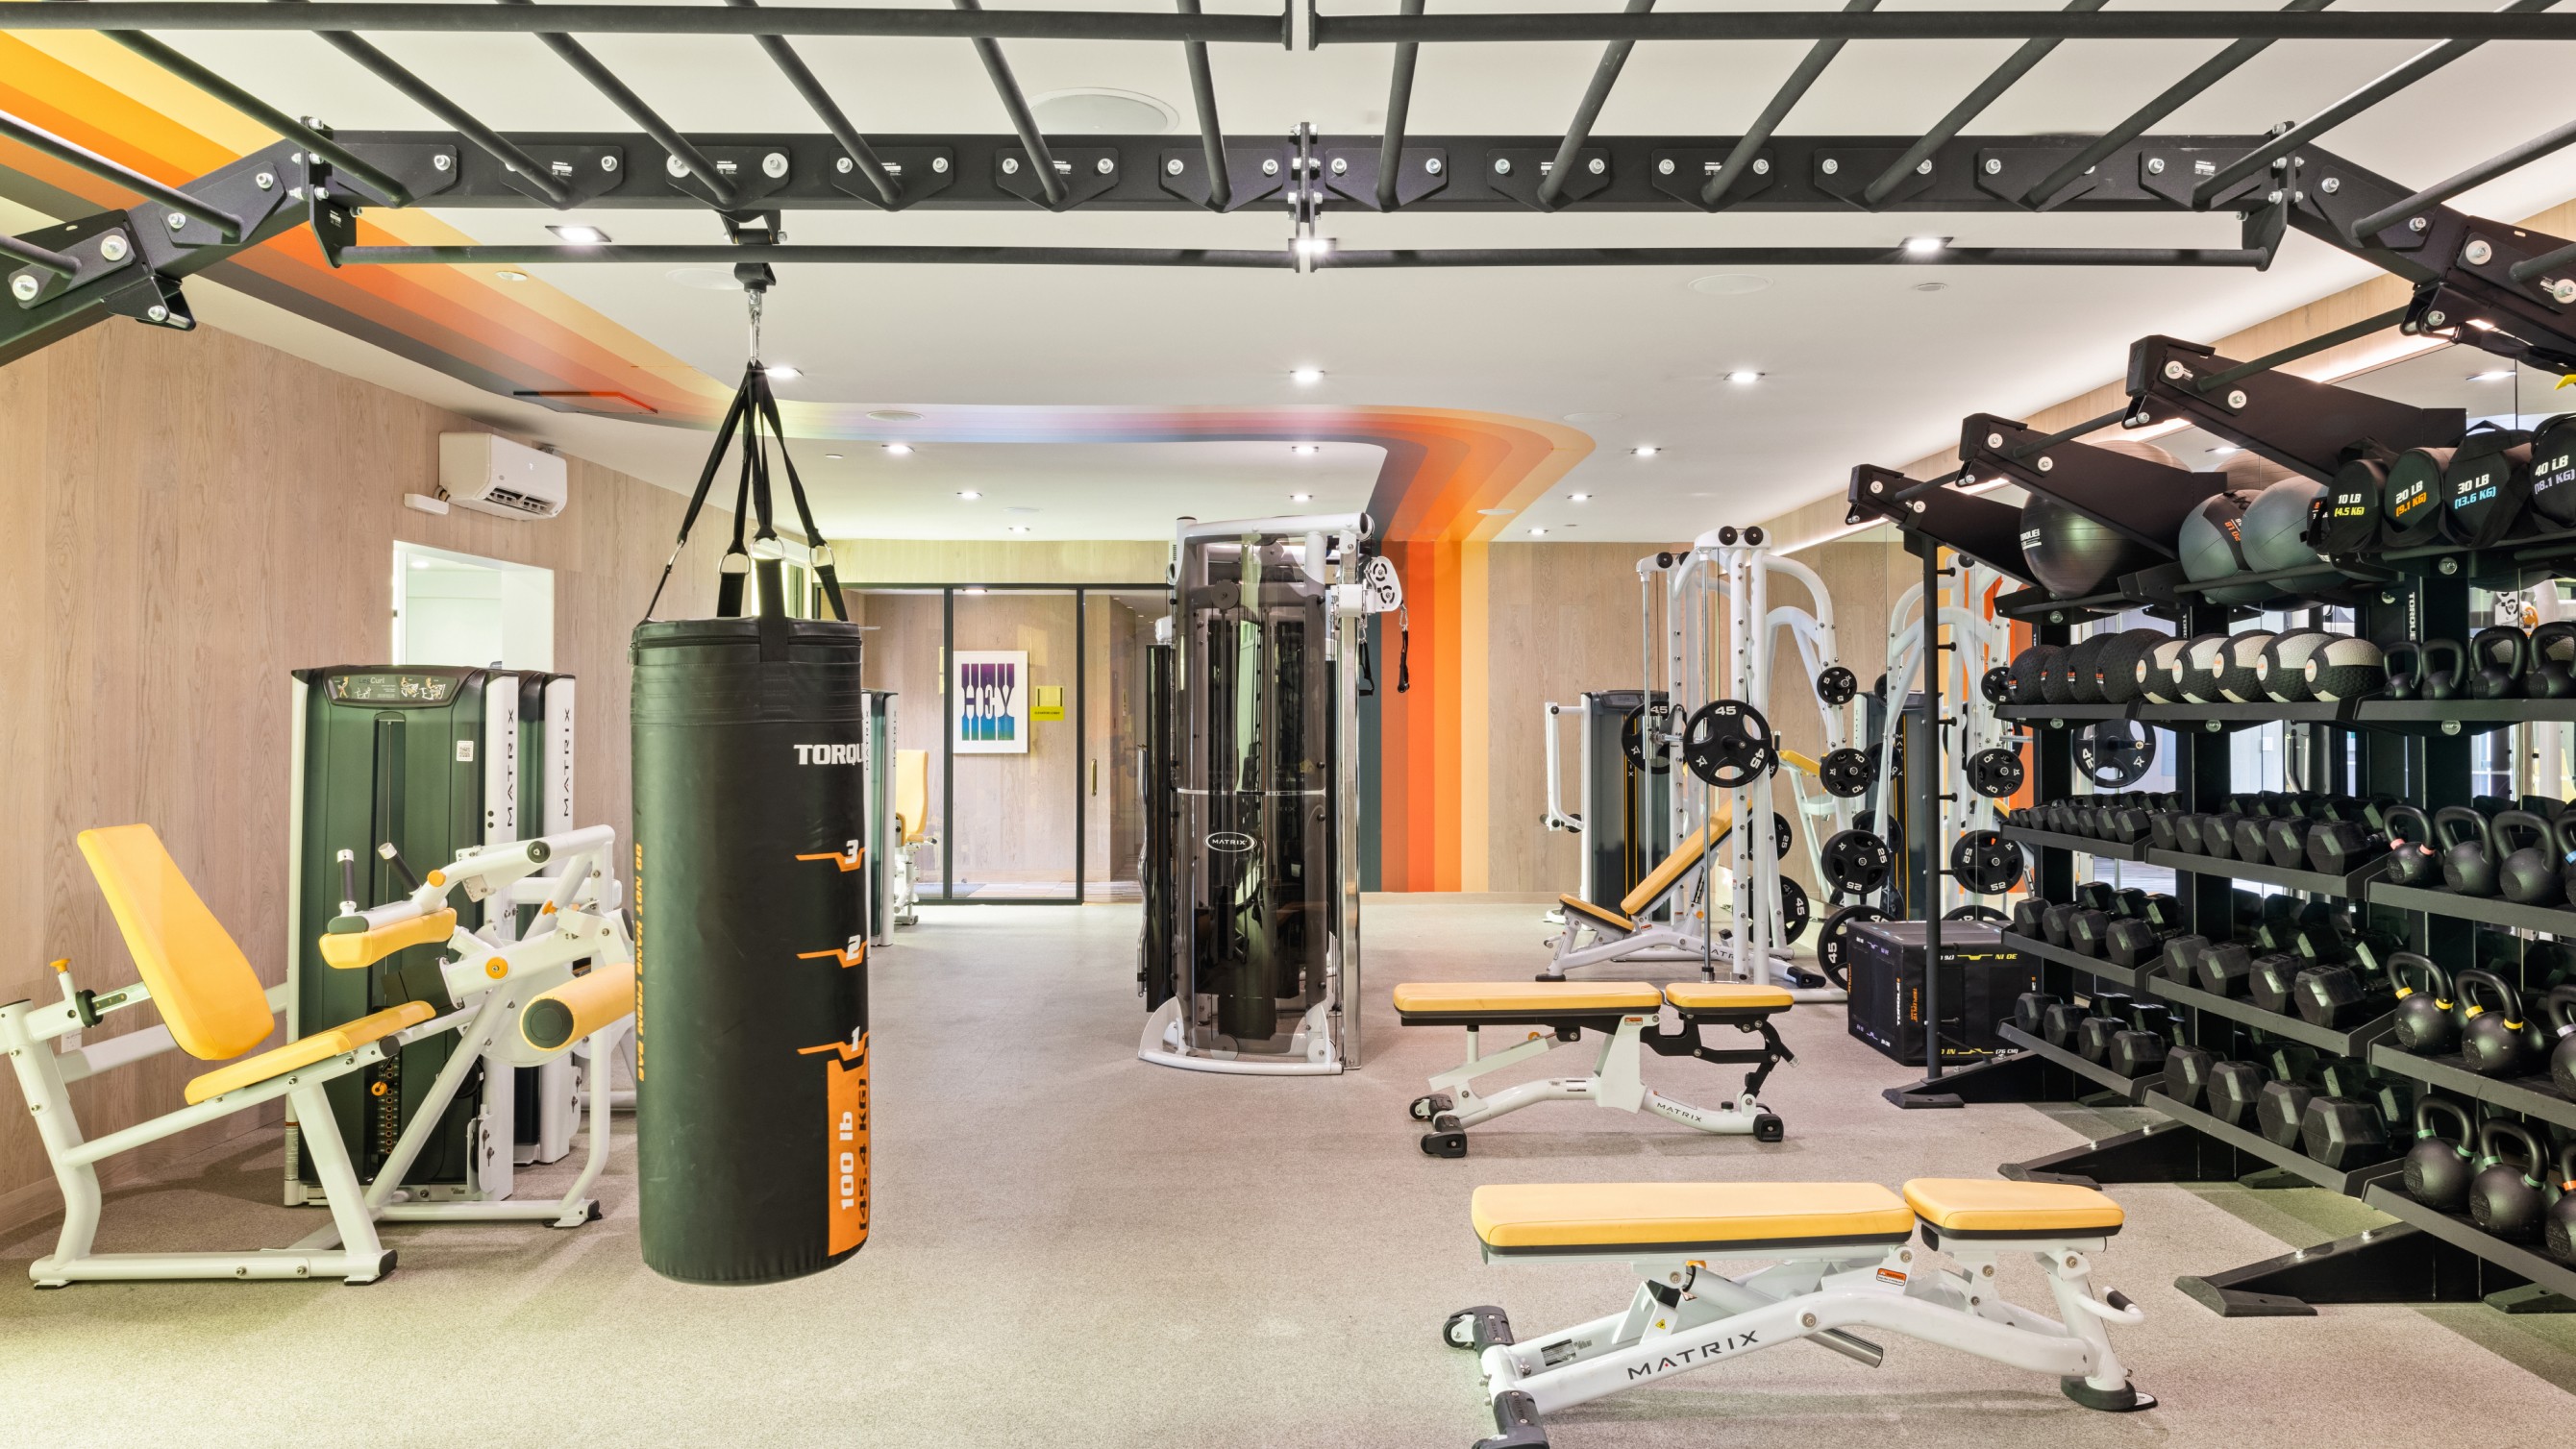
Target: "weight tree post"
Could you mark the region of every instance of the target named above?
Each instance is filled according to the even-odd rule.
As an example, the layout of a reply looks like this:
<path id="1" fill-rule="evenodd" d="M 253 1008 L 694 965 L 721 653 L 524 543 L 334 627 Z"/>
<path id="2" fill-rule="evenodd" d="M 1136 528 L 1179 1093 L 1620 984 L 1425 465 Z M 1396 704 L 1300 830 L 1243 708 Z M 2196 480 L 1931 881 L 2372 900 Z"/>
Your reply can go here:
<path id="1" fill-rule="evenodd" d="M 1941 589 L 1940 544 L 1927 535 L 1908 527 L 1905 531 L 1907 547 L 1923 559 L 1920 651 L 1923 704 L 1922 725 L 1924 748 L 1908 752 L 1914 787 L 1914 818 L 1921 822 L 1924 843 L 1924 990 L 1925 1076 L 1914 1086 L 1886 1089 L 1886 1098 L 1903 1108 L 1958 1108 L 1965 1104 L 1959 1095 L 1934 1090 L 1942 1079 L 1940 964 L 1944 870 L 1941 784 L 1943 745 L 1941 711 L 1943 664 L 1940 642 Z"/>

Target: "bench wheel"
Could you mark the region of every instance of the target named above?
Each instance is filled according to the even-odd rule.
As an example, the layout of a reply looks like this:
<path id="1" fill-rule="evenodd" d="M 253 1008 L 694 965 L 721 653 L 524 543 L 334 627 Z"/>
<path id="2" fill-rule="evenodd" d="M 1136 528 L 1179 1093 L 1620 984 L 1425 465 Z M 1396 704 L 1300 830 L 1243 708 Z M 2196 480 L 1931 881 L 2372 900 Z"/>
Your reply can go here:
<path id="1" fill-rule="evenodd" d="M 1753 1122 L 1753 1134 L 1757 1142 L 1768 1143 L 1779 1143 L 1785 1139 L 1785 1125 L 1782 1118 L 1769 1112 L 1763 1112 L 1756 1115 Z"/>
<path id="2" fill-rule="evenodd" d="M 1476 1310 L 1471 1309 L 1452 1314 L 1442 1325 L 1442 1340 L 1447 1347 L 1464 1351 L 1473 1351 L 1475 1347 L 1475 1322 Z"/>
<path id="3" fill-rule="evenodd" d="M 1420 1140 L 1421 1149 L 1426 1155 L 1452 1159 L 1464 1158 L 1467 1154 L 1466 1136 L 1460 1123 L 1454 1115 L 1443 1113 L 1433 1119 L 1434 1131 L 1423 1135 Z"/>
<path id="4" fill-rule="evenodd" d="M 1411 1117 L 1418 1121 L 1430 1121 L 1439 1115 L 1449 1111 L 1455 1104 L 1447 1094 L 1431 1094 L 1414 1099 L 1409 1108 Z"/>

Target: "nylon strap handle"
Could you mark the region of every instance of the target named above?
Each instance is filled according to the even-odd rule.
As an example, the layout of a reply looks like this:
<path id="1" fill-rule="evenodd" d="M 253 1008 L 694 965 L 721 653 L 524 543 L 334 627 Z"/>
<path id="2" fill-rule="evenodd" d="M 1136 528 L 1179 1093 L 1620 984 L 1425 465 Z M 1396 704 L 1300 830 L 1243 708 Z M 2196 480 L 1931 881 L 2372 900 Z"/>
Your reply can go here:
<path id="1" fill-rule="evenodd" d="M 753 479 L 753 458 L 758 450 L 756 414 L 746 431 L 733 517 L 734 525 L 731 542 L 720 562 L 717 616 L 725 618 L 741 617 L 744 591 L 750 572 L 751 557 L 745 544 L 745 528 Z"/>
<path id="2" fill-rule="evenodd" d="M 809 566 L 820 581 L 835 619 L 849 622 L 831 551 L 815 522 L 790 450 L 785 446 L 785 434 L 774 397 L 764 385 L 761 403 L 770 431 L 781 439 L 780 458 L 786 470 L 791 495 L 809 547 Z"/>
<path id="3" fill-rule="evenodd" d="M 744 391 L 738 390 L 720 427 L 715 444 L 709 455 L 693 492 L 678 533 L 677 539 L 646 610 L 645 619 L 650 620 L 674 570 L 677 558 L 684 548 L 707 499 L 713 479 L 738 427 L 748 412 L 748 402 Z"/>

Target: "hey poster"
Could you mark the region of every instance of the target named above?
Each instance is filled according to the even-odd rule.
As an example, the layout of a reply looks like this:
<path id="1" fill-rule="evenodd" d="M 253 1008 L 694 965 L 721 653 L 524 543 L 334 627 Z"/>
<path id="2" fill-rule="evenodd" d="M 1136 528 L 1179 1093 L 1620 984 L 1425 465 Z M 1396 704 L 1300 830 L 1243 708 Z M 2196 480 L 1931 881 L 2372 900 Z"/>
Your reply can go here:
<path id="1" fill-rule="evenodd" d="M 951 687 L 955 704 L 954 749 L 957 754 L 1024 754 L 1028 752 L 1030 697 L 1027 651 L 960 651 L 953 656 Z"/>

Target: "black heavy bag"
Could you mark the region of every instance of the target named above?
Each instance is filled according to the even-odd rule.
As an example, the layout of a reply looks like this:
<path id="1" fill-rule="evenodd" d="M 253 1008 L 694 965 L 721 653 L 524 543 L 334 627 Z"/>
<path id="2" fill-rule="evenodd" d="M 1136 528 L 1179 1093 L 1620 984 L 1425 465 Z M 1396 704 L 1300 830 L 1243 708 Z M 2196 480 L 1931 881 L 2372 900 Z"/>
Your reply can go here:
<path id="1" fill-rule="evenodd" d="M 2472 547 L 2488 548 L 2514 534 L 2530 531 L 2521 526 L 2533 492 L 2531 434 L 2515 430 L 2495 429 L 2482 424 L 2472 429 L 2447 464 L 2443 478 L 2450 514 L 2448 530 L 2453 537 Z"/>
<path id="2" fill-rule="evenodd" d="M 2544 420 L 2533 434 L 2531 452 L 2532 508 L 2553 527 L 2562 528 L 2576 525 L 2576 414 L 2560 414 Z"/>
<path id="3" fill-rule="evenodd" d="M 643 1251 L 648 1267 L 675 1280 L 716 1284 L 767 1283 L 814 1272 L 848 1258 L 867 1239 L 870 1184 L 864 818 L 866 723 L 859 630 L 847 620 L 829 549 L 816 529 L 756 355 L 724 421 L 679 530 L 683 546 L 738 429 L 744 438 L 732 540 L 722 564 L 715 619 L 642 622 L 631 641 L 636 940 L 638 959 L 638 1154 Z M 772 518 L 769 442 L 775 441 L 833 620 L 790 620 Z M 750 263 L 735 269 L 751 294 L 755 354 L 766 267 Z M 743 619 L 744 585 L 757 569 L 760 617 Z M 745 526 L 756 517 L 760 561 L 745 543 Z"/>

